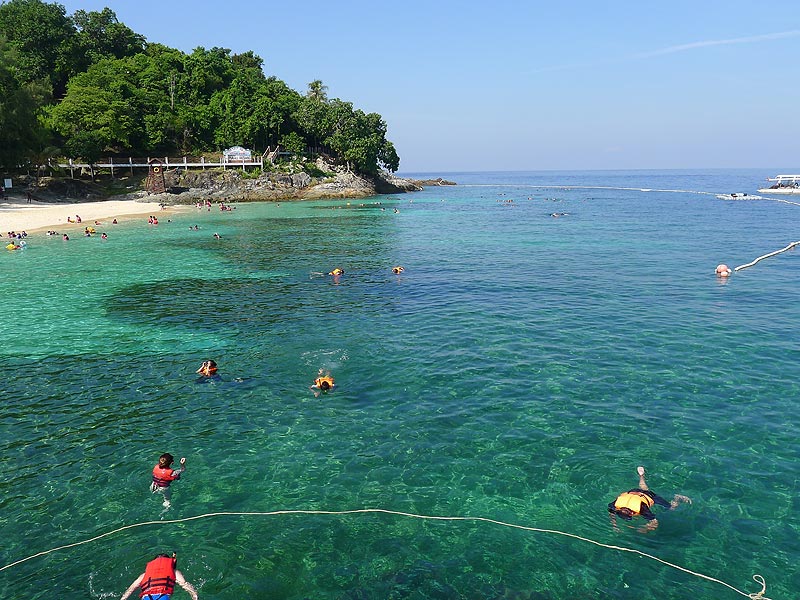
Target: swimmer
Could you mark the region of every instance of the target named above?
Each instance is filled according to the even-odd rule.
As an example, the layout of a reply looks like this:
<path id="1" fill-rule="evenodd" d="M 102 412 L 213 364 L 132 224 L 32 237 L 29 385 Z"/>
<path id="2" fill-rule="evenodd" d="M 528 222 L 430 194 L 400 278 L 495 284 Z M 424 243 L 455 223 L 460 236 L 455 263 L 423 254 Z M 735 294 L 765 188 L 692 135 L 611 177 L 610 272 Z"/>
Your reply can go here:
<path id="1" fill-rule="evenodd" d="M 718 277 L 729 277 L 733 271 L 725 264 L 719 264 L 716 268 L 715 272 Z"/>
<path id="2" fill-rule="evenodd" d="M 400 273 L 404 272 L 404 267 L 402 266 L 396 266 L 392 268 L 392 272 L 395 274 L 400 274 Z"/>
<path id="3" fill-rule="evenodd" d="M 198 593 L 191 583 L 187 582 L 181 571 L 176 568 L 177 561 L 175 552 L 171 554 L 158 554 L 154 559 L 147 563 L 145 570 L 129 587 L 120 599 L 126 600 L 135 592 L 137 588 L 141 588 L 140 597 L 147 600 L 168 600 L 172 594 L 176 583 L 180 586 L 191 596 L 192 600 L 198 600 Z"/>
<path id="4" fill-rule="evenodd" d="M 202 363 L 200 368 L 195 372 L 202 375 L 205 377 L 212 377 L 216 375 L 218 369 L 217 364 L 214 360 L 207 360 Z"/>
<path id="5" fill-rule="evenodd" d="M 335 277 L 344 274 L 344 270 L 340 268 L 335 268 L 330 272 L 327 274 Z"/>
<path id="6" fill-rule="evenodd" d="M 221 239 L 221 235 L 215 232 L 213 235 L 213 237 L 217 239 Z"/>
<path id="7" fill-rule="evenodd" d="M 640 465 L 637 469 L 639 477 L 639 487 L 620 494 L 616 500 L 608 504 L 608 510 L 613 528 L 618 531 L 616 520 L 617 515 L 626 520 L 631 520 L 636 516 L 642 516 L 648 523 L 638 530 L 642 533 L 655 530 L 658 526 L 658 521 L 650 509 L 655 504 L 673 510 L 681 503 L 692 503 L 691 498 L 676 493 L 672 501 L 668 501 L 649 490 L 645 480 L 645 468 Z"/>
<path id="8" fill-rule="evenodd" d="M 158 464 L 153 468 L 152 475 L 152 482 L 150 487 L 151 493 L 162 493 L 164 497 L 163 507 L 169 508 L 171 497 L 171 490 L 170 485 L 172 481 L 179 480 L 181 475 L 187 469 L 185 468 L 186 458 L 180 458 L 180 464 L 181 466 L 179 470 L 174 470 L 170 467 L 174 461 L 174 457 L 170 453 L 165 453 L 160 456 Z"/>
<path id="9" fill-rule="evenodd" d="M 335 386 L 334 378 L 330 374 L 330 372 L 324 372 L 322 368 L 318 372 L 318 377 L 314 380 L 314 384 L 309 388 L 315 390 L 315 397 L 321 392 L 326 392 L 333 389 Z"/>

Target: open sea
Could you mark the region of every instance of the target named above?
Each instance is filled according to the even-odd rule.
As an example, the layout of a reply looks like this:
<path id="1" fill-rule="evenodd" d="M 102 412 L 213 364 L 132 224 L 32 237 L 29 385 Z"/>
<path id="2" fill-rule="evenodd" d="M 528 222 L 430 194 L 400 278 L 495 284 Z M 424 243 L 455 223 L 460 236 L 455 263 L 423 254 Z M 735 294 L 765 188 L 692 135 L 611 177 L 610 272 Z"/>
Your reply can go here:
<path id="1" fill-rule="evenodd" d="M 739 266 L 800 239 L 800 205 L 771 200 L 724 201 L 714 193 L 752 193 L 780 169 L 496 173 L 436 173 L 459 185 L 369 199 L 239 204 L 231 213 L 181 208 L 148 225 L 145 218 L 96 228 L 110 239 L 29 235 L 26 250 L 0 254 L 5 300 L 2 309 L 3 368 L 0 442 L 0 599 L 118 599 L 156 553 L 176 551 L 179 568 L 205 599 L 708 599 L 731 600 L 762 589 L 751 576 L 765 577 L 767 598 L 787 600 L 800 596 L 800 353 L 800 254 L 791 250 L 720 280 L 713 274 L 717 263 Z M 656 506 L 659 528 L 645 535 L 621 520 L 619 532 L 611 528 L 606 505 L 637 483 L 636 466 L 645 465 L 651 490 L 669 499 L 678 492 L 694 500 L 670 512 Z M 163 452 L 187 458 L 187 473 L 173 485 L 171 508 L 149 492 L 151 470 Z M 316 397 L 309 387 L 320 369 L 331 371 L 337 387 Z M 209 357 L 220 365 L 218 380 L 199 380 L 194 370 Z M 346 271 L 338 280 L 325 274 L 336 266 Z M 326 514 L 361 509 L 393 511 Z"/>

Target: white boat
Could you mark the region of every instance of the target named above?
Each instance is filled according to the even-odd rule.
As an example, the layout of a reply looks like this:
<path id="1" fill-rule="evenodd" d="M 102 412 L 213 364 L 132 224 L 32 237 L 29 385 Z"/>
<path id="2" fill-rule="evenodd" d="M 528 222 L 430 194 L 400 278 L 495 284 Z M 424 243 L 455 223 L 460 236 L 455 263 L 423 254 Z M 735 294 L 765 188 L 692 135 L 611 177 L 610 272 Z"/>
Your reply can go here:
<path id="1" fill-rule="evenodd" d="M 776 177 L 766 179 L 770 182 L 774 182 L 774 184 L 767 188 L 758 189 L 758 192 L 772 194 L 790 194 L 800 195 L 800 175 L 777 175 Z"/>

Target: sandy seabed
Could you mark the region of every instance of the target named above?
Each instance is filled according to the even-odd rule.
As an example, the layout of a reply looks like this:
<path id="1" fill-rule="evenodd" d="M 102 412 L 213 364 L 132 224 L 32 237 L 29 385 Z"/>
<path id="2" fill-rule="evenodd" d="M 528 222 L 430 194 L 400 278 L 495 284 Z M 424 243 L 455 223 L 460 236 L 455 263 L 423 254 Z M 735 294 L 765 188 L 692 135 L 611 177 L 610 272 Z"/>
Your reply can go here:
<path id="1" fill-rule="evenodd" d="M 29 203 L 23 200 L 11 198 L 0 202 L 0 236 L 4 237 L 9 232 L 33 231 L 46 228 L 58 231 L 61 229 L 90 226 L 94 226 L 95 221 L 114 218 L 120 219 L 127 215 L 157 215 L 162 208 L 158 202 L 140 202 L 133 200 L 115 200 L 75 203 L 49 203 L 33 201 Z M 79 225 L 74 222 L 79 215 L 82 221 Z M 68 223 L 67 218 L 72 219 L 73 223 Z"/>

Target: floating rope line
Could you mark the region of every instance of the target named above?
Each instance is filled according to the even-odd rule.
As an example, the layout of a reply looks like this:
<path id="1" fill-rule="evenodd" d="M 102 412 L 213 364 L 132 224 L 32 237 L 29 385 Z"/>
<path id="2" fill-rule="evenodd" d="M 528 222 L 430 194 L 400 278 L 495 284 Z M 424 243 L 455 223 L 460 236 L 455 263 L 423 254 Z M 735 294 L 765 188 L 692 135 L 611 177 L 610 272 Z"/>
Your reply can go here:
<path id="1" fill-rule="evenodd" d="M 800 243 L 800 241 L 795 241 L 785 247 L 781 249 L 764 255 L 757 258 L 751 262 L 746 264 L 735 267 L 734 271 L 738 271 L 752 266 L 762 260 L 770 257 L 787 251 L 792 249 Z"/>
<path id="2" fill-rule="evenodd" d="M 3 571 L 26 561 L 61 550 L 93 542 L 125 530 L 151 525 L 166 525 L 222 516 L 267 516 L 300 514 L 305 515 L 343 515 L 373 513 L 379 513 L 428 520 L 451 521 L 472 521 L 483 522 L 521 530 L 559 535 L 579 540 L 609 549 L 633 553 L 651 559 L 675 569 L 724 586 L 752 600 L 772 600 L 764 595 L 766 588 L 765 579 L 759 574 L 753 575 L 753 579 L 763 587 L 760 592 L 748 594 L 719 579 L 696 572 L 635 549 L 602 543 L 578 535 L 555 530 L 525 526 L 483 517 L 457 516 L 430 516 L 378 508 L 366 508 L 339 511 L 317 510 L 281 510 L 266 512 L 215 512 L 177 519 L 141 522 L 124 526 L 88 539 L 47 550 L 13 562 L 0 568 Z"/>

